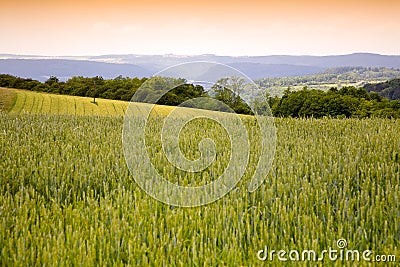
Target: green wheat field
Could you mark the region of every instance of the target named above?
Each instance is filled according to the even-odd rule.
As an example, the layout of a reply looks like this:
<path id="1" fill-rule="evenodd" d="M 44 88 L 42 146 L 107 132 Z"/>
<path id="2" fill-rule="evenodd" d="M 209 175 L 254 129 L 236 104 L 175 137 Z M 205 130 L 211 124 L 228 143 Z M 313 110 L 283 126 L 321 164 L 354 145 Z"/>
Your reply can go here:
<path id="1" fill-rule="evenodd" d="M 266 247 L 270 250 L 314 250 L 318 252 L 331 248 L 336 249 L 337 239 L 346 239 L 348 249 L 373 251 L 373 255 L 394 255 L 400 262 L 400 121 L 389 119 L 275 119 L 277 138 L 275 157 L 266 182 L 252 194 L 247 191 L 247 183 L 255 167 L 251 158 L 245 176 L 231 192 L 216 202 L 196 208 L 182 208 L 166 205 L 150 197 L 136 184 L 127 167 L 124 157 L 122 143 L 123 115 L 129 103 L 120 101 L 97 99 L 95 105 L 90 98 L 56 95 L 0 88 L 0 253 L 0 266 L 221 266 L 255 266 L 284 264 L 275 257 L 272 261 L 259 261 L 256 253 Z M 217 125 L 201 121 L 182 132 L 181 147 L 189 158 L 199 157 L 196 142 L 200 141 L 206 131 L 217 140 L 220 163 L 210 167 L 210 171 L 222 172 L 228 161 L 229 139 L 221 135 Z M 150 140 L 148 151 L 157 167 L 173 182 L 177 173 L 160 154 L 160 144 Z M 331 261 L 327 258 L 319 262 L 285 262 L 290 265 L 321 266 L 369 266 L 378 263 L 361 261 Z M 157 106 L 155 120 L 161 120 L 173 107 Z M 257 151 L 257 136 L 250 136 L 252 150 Z M 157 130 L 149 129 L 148 137 L 157 136 Z M 243 118 L 250 130 L 252 118 Z M 136 104 L 138 115 L 144 104 Z"/>

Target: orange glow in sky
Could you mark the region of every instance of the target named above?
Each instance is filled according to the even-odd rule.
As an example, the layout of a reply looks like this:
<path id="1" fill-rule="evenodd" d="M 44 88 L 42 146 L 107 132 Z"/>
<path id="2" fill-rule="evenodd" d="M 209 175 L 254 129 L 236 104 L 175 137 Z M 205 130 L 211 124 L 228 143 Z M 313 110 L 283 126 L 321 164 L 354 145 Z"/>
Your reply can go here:
<path id="1" fill-rule="evenodd" d="M 147 54 L 198 54 L 211 53 L 221 55 L 265 55 L 278 54 L 301 55 L 320 55 L 343 54 L 357 52 L 370 52 L 396 55 L 400 55 L 400 0 L 352 0 L 320 1 L 312 0 L 296 1 L 292 0 L 270 1 L 237 1 L 233 0 L 211 1 L 207 0 L 199 1 L 139 1 L 117 0 L 113 1 L 73 0 L 38 0 L 34 1 L 14 0 L 0 2 L 1 15 L 0 24 L 2 35 L 0 42 L 0 53 L 51 55 Z"/>

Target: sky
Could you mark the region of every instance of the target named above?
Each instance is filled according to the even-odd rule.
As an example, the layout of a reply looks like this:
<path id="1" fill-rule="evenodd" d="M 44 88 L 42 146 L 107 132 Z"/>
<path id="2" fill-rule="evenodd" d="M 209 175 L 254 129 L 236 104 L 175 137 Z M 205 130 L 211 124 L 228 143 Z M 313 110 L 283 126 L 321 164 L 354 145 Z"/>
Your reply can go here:
<path id="1" fill-rule="evenodd" d="M 367 52 L 392 55 L 400 55 L 400 0 L 318 0 L 275 0 L 271 1 L 251 0 L 246 1 L 228 0 L 204 0 L 200 1 L 180 0 L 166 1 L 152 0 L 132 1 L 124 0 L 105 1 L 82 0 L 0 0 L 0 26 L 1 30 L 0 53 L 61 56 L 120 54 L 167 54 L 188 55 L 211 54 L 237 56 L 276 55 L 334 55 L 358 52 Z"/>

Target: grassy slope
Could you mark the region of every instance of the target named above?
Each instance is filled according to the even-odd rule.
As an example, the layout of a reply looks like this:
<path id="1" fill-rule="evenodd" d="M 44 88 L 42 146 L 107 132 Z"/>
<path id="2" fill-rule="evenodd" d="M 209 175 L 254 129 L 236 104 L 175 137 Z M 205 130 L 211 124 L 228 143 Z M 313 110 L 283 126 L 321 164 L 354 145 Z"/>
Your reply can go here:
<path id="1" fill-rule="evenodd" d="M 0 104 L 0 109 L 14 115 L 27 113 L 30 114 L 68 115 L 89 116 L 93 115 L 98 116 L 124 116 L 130 102 L 115 100 L 103 99 L 97 98 L 95 103 L 92 102 L 94 98 L 84 97 L 52 94 L 18 89 L 0 88 Z M 154 111 L 157 115 L 165 116 L 176 108 L 181 116 L 192 112 L 186 108 L 161 105 L 155 105 Z M 149 106 L 149 104 L 143 103 L 132 103 L 131 111 L 141 114 L 144 108 Z M 196 115 L 214 113 L 214 111 L 197 110 L 195 110 Z M 3 110 L 1 107 L 3 101 L 5 103 Z"/>
<path id="2" fill-rule="evenodd" d="M 126 109 L 128 105 L 128 102 L 102 99 L 96 99 L 96 104 L 92 103 L 92 98 L 62 95 L 51 94 L 13 89 L 0 89 L 4 92 L 10 92 L 16 95 L 15 104 L 8 110 L 12 114 L 20 114 L 24 113 L 41 114 L 58 114 L 81 115 L 96 115 L 109 116 L 124 115 Z"/>

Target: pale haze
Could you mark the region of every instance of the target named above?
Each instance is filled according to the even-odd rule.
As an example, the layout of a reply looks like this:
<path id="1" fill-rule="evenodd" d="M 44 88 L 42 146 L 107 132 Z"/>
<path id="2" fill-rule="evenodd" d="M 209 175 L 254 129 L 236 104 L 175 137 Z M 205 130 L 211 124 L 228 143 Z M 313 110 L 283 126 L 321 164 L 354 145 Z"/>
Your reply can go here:
<path id="1" fill-rule="evenodd" d="M 323 55 L 344 54 L 356 52 L 367 52 L 394 55 L 400 55 L 400 18 L 398 14 L 400 7 L 399 1 L 386 0 L 378 1 L 219 1 L 121 1 L 25 1 L 18 0 L 10 2 L 2 1 L 0 23 L 2 31 L 2 39 L 0 43 L 0 53 L 47 55 L 61 56 L 74 55 L 133 54 L 166 54 L 171 53 L 180 55 L 211 54 L 239 56 L 248 55 Z"/>

